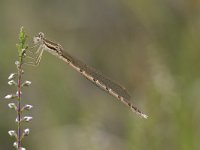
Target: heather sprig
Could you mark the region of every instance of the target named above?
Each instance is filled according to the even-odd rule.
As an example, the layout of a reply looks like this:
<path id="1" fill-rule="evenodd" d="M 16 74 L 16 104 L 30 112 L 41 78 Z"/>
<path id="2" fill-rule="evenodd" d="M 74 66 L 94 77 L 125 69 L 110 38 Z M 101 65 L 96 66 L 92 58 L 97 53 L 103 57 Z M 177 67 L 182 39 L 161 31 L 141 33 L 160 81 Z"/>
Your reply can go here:
<path id="1" fill-rule="evenodd" d="M 17 90 L 17 92 L 13 94 L 9 94 L 5 96 L 5 99 L 11 99 L 15 100 L 15 101 L 8 104 L 8 107 L 16 112 L 17 116 L 15 120 L 15 122 L 17 125 L 17 129 L 8 131 L 8 133 L 10 136 L 15 138 L 15 143 L 14 141 L 13 146 L 18 150 L 25 150 L 24 146 L 23 148 L 22 145 L 22 140 L 24 137 L 29 135 L 30 132 L 30 128 L 22 129 L 21 124 L 25 122 L 29 122 L 33 119 L 32 118 L 31 116 L 23 116 L 23 112 L 31 110 L 33 106 L 28 104 L 24 105 L 26 106 L 21 106 L 22 94 L 22 87 L 27 87 L 31 85 L 31 81 L 24 81 L 23 83 L 22 78 L 24 73 L 23 69 L 24 59 L 26 55 L 26 53 L 25 53 L 28 47 L 26 43 L 26 39 L 27 37 L 24 31 L 23 27 L 21 27 L 19 35 L 19 43 L 17 44 L 18 54 L 18 59 L 15 63 L 17 68 L 17 72 L 15 73 L 11 73 L 8 78 L 8 85 L 13 86 L 15 86 Z"/>

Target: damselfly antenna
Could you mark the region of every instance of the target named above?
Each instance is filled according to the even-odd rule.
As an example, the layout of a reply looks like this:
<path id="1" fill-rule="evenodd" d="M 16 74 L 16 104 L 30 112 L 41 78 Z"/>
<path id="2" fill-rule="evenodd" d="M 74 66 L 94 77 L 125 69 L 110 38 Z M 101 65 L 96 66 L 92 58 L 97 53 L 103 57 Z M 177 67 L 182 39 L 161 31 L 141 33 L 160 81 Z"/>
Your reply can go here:
<path id="1" fill-rule="evenodd" d="M 145 118 L 149 117 L 143 113 L 136 107 L 132 104 L 130 100 L 131 98 L 127 91 L 123 87 L 109 79 L 109 78 L 105 76 L 101 73 L 90 67 L 81 61 L 72 56 L 63 50 L 62 46 L 61 45 L 48 40 L 44 37 L 44 33 L 40 32 L 38 35 L 33 38 L 34 44 L 38 45 L 39 47 L 37 51 L 35 52 L 39 55 L 38 56 L 36 60 L 36 65 L 39 64 L 40 61 L 44 50 L 45 50 L 56 56 L 68 64 L 73 68 L 76 70 L 87 79 L 91 81 L 93 83 L 98 87 L 102 89 L 110 94 L 115 97 L 131 109 L 131 110 L 139 115 L 144 118 Z"/>

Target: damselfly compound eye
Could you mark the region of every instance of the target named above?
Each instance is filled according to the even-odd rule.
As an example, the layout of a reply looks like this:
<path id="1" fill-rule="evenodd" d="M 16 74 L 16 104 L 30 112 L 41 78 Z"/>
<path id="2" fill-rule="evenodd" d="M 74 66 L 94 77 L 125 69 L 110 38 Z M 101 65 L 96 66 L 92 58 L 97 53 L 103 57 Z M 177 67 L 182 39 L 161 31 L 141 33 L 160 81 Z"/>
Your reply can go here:
<path id="1" fill-rule="evenodd" d="M 34 44 L 38 44 L 42 41 L 41 38 L 40 38 L 36 36 L 33 38 L 33 40 Z"/>
<path id="2" fill-rule="evenodd" d="M 43 32 L 39 32 L 38 35 L 38 37 L 43 38 L 44 38 L 44 33 Z"/>

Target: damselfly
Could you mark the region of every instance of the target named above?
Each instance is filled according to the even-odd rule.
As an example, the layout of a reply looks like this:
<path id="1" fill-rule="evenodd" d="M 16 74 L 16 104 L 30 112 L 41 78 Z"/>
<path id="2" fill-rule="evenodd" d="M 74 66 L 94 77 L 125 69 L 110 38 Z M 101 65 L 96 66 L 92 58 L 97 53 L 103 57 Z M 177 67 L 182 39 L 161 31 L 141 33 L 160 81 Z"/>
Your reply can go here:
<path id="1" fill-rule="evenodd" d="M 34 63 L 39 64 L 40 61 L 44 50 L 45 50 L 56 56 L 65 62 L 70 66 L 76 70 L 87 79 L 93 83 L 98 87 L 102 89 L 110 94 L 115 97 L 131 109 L 131 110 L 139 115 L 144 118 L 145 118 L 149 117 L 143 113 L 136 107 L 132 104 L 130 100 L 131 98 L 127 91 L 123 87 L 109 79 L 110 78 L 106 77 L 101 73 L 90 67 L 81 61 L 72 56 L 63 50 L 62 46 L 61 45 L 48 40 L 45 38 L 43 33 L 41 31 L 38 35 L 33 38 L 34 44 L 38 46 L 40 46 L 39 47 L 36 52 L 38 55 L 37 59 Z"/>

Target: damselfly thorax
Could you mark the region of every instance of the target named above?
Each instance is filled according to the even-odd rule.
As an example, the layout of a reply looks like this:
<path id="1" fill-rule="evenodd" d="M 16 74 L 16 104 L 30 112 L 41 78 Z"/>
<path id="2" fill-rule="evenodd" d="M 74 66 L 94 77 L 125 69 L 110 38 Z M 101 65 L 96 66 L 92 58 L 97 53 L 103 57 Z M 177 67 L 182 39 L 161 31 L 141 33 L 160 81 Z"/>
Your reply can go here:
<path id="1" fill-rule="evenodd" d="M 44 37 L 44 33 L 40 32 L 38 35 L 33 38 L 34 44 L 39 46 L 39 47 L 36 52 L 38 55 L 37 59 L 35 63 L 36 65 L 39 64 L 40 61 L 44 50 L 56 56 L 68 64 L 73 68 L 76 70 L 87 79 L 93 83 L 98 87 L 109 93 L 111 95 L 115 97 L 131 109 L 131 110 L 139 115 L 144 118 L 145 118 L 149 117 L 143 113 L 136 107 L 132 104 L 130 100 L 131 98 L 126 89 L 111 80 L 107 77 L 105 76 L 101 73 L 95 70 L 94 68 L 90 67 L 81 61 L 72 56 L 63 50 L 62 46 L 61 45 L 48 40 Z"/>

